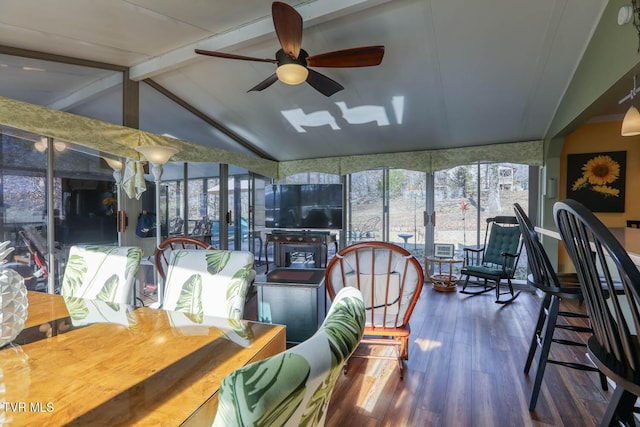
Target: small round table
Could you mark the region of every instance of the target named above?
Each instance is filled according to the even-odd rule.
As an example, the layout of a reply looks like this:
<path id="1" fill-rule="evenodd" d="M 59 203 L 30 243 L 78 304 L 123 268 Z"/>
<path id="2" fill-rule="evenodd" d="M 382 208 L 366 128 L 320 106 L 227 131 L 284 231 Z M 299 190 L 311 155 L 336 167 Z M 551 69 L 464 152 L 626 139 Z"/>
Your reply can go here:
<path id="1" fill-rule="evenodd" d="M 400 233 L 399 232 L 398 237 L 402 238 L 404 242 L 403 246 L 406 250 L 407 247 L 408 239 L 414 236 L 412 235 L 414 234 L 404 233 Z"/>
<path id="2" fill-rule="evenodd" d="M 464 259 L 455 258 L 427 257 L 427 272 L 434 270 L 429 276 L 430 281 L 433 285 L 434 290 L 445 292 L 454 292 L 461 275 L 454 273 L 454 265 L 460 264 L 461 269 L 464 265 Z M 443 265 L 447 266 L 449 268 L 443 269 Z"/>

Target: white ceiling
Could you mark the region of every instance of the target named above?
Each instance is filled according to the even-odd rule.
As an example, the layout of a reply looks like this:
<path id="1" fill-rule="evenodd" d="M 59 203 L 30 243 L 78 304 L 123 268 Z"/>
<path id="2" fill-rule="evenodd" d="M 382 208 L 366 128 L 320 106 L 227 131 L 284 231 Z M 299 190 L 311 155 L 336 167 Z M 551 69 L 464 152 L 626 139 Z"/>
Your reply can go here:
<path id="1" fill-rule="evenodd" d="M 385 45 L 383 64 L 377 67 L 316 69 L 343 85 L 346 89 L 327 98 L 306 84 L 291 86 L 278 82 L 261 92 L 246 92 L 276 70 L 274 64 L 196 56 L 195 47 L 261 58 L 273 58 L 279 46 L 273 27 L 270 1 L 200 0 L 2 0 L 0 18 L 0 52 L 13 53 L 12 47 L 28 57 L 33 51 L 129 67 L 132 80 L 150 79 L 211 119 L 207 122 L 182 108 L 148 84 L 140 85 L 140 128 L 206 145 L 283 160 L 456 147 L 543 139 L 607 1 L 603 0 L 332 0 L 288 1 L 304 17 L 303 47 L 311 55 L 359 46 Z M 122 122 L 121 77 L 120 72 L 0 54 L 0 95 L 117 123 Z M 324 125 L 295 127 L 283 116 L 283 110 L 321 119 Z M 339 105 L 349 108 L 376 106 L 363 117 L 344 119 Z"/>

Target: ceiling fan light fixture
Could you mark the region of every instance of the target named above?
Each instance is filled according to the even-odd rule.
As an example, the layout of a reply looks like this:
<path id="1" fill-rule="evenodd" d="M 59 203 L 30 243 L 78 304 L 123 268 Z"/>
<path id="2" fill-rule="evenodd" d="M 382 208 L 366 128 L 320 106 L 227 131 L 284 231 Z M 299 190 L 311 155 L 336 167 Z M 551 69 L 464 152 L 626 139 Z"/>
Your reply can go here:
<path id="1" fill-rule="evenodd" d="M 267 59 L 199 49 L 195 49 L 194 53 L 221 58 L 277 64 L 277 71 L 246 92 L 261 91 L 269 87 L 278 80 L 286 84 L 295 85 L 306 82 L 317 91 L 328 97 L 345 88 L 330 78 L 314 70 L 313 67 L 329 67 L 336 68 L 376 66 L 381 63 L 384 53 L 384 46 L 365 46 L 328 52 L 310 57 L 306 51 L 301 48 L 303 25 L 302 17 L 295 8 L 285 3 L 277 1 L 272 3 L 272 15 L 275 31 L 281 48 L 276 53 L 276 59 Z"/>
<path id="2" fill-rule="evenodd" d="M 276 75 L 281 82 L 291 85 L 297 85 L 305 82 L 308 76 L 309 72 L 306 66 L 306 59 L 309 55 L 302 49 L 300 49 L 297 58 L 293 58 L 288 55 L 281 49 L 276 54 L 276 58 L 278 65 L 276 71 Z"/>
<path id="3" fill-rule="evenodd" d="M 636 107 L 632 105 L 628 110 L 624 117 L 622 125 L 621 134 L 623 136 L 631 136 L 640 135 L 640 113 Z"/>
<path id="4" fill-rule="evenodd" d="M 305 82 L 308 76 L 308 69 L 301 65 L 293 63 L 285 64 L 279 66 L 276 71 L 276 75 L 281 82 L 291 85 L 297 85 Z"/>

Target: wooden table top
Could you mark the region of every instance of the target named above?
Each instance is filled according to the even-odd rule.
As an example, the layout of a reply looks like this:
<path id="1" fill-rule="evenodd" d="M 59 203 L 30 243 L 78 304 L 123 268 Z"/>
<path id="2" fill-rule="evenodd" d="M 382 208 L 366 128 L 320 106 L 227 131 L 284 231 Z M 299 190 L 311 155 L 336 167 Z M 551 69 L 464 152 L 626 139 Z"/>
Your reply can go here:
<path id="1" fill-rule="evenodd" d="M 38 325 L 55 320 L 69 317 L 69 313 L 63 298 L 59 296 L 54 296 L 46 293 L 38 292 L 28 292 L 28 317 L 25 324 L 25 328 L 29 328 Z"/>
<path id="2" fill-rule="evenodd" d="M 616 239 L 620 242 L 631 258 L 635 265 L 640 266 L 640 229 L 628 227 L 613 227 L 609 229 Z M 559 232 L 555 230 L 551 230 L 539 227 L 535 227 L 536 231 L 544 235 L 552 237 L 561 240 Z"/>
<path id="3" fill-rule="evenodd" d="M 0 404 L 7 425 L 168 425 L 211 425 L 217 405 L 217 391 L 223 378 L 238 367 L 283 351 L 285 347 L 285 329 L 281 326 L 206 317 L 196 321 L 183 313 L 145 308 L 133 309 L 129 307 L 77 299 L 67 305 L 61 296 L 29 292 L 28 330 L 16 339 L 20 345 L 0 349 L 0 371 L 3 375 L 1 381 L 6 391 Z M 111 321 L 92 322 L 106 317 Z"/>

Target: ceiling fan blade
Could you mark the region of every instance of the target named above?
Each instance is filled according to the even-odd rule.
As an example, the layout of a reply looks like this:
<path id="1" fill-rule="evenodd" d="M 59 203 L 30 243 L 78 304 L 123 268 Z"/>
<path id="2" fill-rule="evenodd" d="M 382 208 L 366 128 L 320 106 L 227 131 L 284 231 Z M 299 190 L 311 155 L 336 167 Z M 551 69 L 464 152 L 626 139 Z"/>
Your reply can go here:
<path id="1" fill-rule="evenodd" d="M 302 18 L 296 10 L 291 6 L 285 3 L 279 2 L 273 2 L 272 7 L 272 16 L 275 29 L 278 39 L 284 52 L 293 59 L 297 59 L 301 48 L 303 23 Z"/>
<path id="2" fill-rule="evenodd" d="M 252 88 L 247 91 L 247 92 L 254 91 L 261 91 L 267 88 L 277 81 L 278 79 L 277 75 L 274 72 L 273 74 Z"/>
<path id="3" fill-rule="evenodd" d="M 308 69 L 309 73 L 306 82 L 310 84 L 315 89 L 323 94 L 328 97 L 339 91 L 343 90 L 345 88 L 343 86 L 326 76 L 320 73 L 310 69 Z"/>
<path id="4" fill-rule="evenodd" d="M 336 51 L 310 56 L 306 59 L 308 66 L 321 67 L 362 67 L 379 65 L 383 58 L 385 48 L 382 46 L 367 46 Z"/>
<path id="5" fill-rule="evenodd" d="M 199 49 L 195 49 L 195 53 L 209 56 L 230 59 L 244 60 L 251 61 L 262 62 L 277 63 L 277 60 L 273 59 L 264 59 L 244 56 L 226 53 L 213 51 L 203 50 Z"/>

